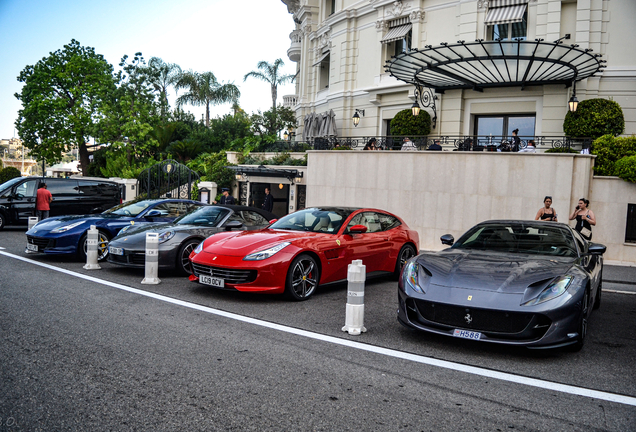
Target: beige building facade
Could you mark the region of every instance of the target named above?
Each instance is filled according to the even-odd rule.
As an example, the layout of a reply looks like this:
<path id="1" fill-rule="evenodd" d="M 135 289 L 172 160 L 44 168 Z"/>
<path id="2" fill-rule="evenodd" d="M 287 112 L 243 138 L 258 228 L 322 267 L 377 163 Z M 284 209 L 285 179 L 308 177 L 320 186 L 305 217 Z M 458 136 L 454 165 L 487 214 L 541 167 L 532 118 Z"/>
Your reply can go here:
<path id="1" fill-rule="evenodd" d="M 303 119 L 309 113 L 335 112 L 338 137 L 389 135 L 390 121 L 400 110 L 410 108 L 415 98 L 413 85 L 395 79 L 385 69 L 386 62 L 399 52 L 461 41 L 513 39 L 532 41 L 539 39 L 551 42 L 561 39 L 563 44 L 576 44 L 579 49 L 601 54 L 606 67 L 592 77 L 576 82 L 576 95 L 579 101 L 598 97 L 612 99 L 620 104 L 625 116 L 625 135 L 636 134 L 636 25 L 636 1 L 626 0 L 297 0 L 283 0 L 297 25 L 290 37 L 289 58 L 297 63 L 296 95 L 285 96 L 285 103 L 296 111 L 300 127 L 296 137 L 302 137 Z M 443 136 L 496 134 L 509 135 L 514 127 L 520 128 L 523 136 L 563 136 L 563 119 L 574 88 L 560 84 L 556 85 L 519 86 L 479 89 L 456 89 L 437 94 L 436 107 L 437 124 L 430 135 Z M 357 110 L 365 110 L 356 129 L 351 120 Z M 511 23 L 495 24 L 505 14 Z"/>

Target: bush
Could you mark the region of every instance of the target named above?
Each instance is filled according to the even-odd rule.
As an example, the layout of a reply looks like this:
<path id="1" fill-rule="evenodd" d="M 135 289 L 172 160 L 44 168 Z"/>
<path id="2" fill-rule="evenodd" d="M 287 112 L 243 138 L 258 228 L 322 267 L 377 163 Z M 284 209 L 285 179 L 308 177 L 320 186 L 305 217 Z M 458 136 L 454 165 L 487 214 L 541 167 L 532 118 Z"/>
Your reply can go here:
<path id="1" fill-rule="evenodd" d="M 594 168 L 595 175 L 602 176 L 612 176 L 617 175 L 615 171 L 615 166 L 616 162 L 623 158 L 636 155 L 636 136 L 626 137 L 615 137 L 611 135 L 604 135 L 594 141 L 592 148 L 592 154 L 597 155 Z"/>
<path id="2" fill-rule="evenodd" d="M 411 109 L 406 109 L 397 113 L 390 123 L 391 134 L 399 136 L 407 136 L 428 135 L 431 130 L 431 117 L 426 111 L 421 110 L 418 116 L 413 116 Z"/>
<path id="3" fill-rule="evenodd" d="M 545 153 L 574 153 L 578 154 L 579 152 L 571 148 L 567 147 L 558 147 L 556 148 L 552 148 L 545 151 Z"/>
<path id="4" fill-rule="evenodd" d="M 20 177 L 21 176 L 21 172 L 17 168 L 9 166 L 0 170 L 0 184 L 12 179 L 16 177 Z"/>
<path id="5" fill-rule="evenodd" d="M 619 160 L 615 163 L 615 174 L 624 180 L 634 183 L 636 183 L 636 156 L 630 156 L 628 157 L 624 157 Z"/>
<path id="6" fill-rule="evenodd" d="M 600 98 L 581 101 L 575 113 L 568 112 L 564 120 L 563 128 L 565 135 L 572 137 L 585 137 L 598 138 L 605 135 L 619 136 L 624 130 L 624 118 L 622 110 L 620 106 L 617 102 Z"/>

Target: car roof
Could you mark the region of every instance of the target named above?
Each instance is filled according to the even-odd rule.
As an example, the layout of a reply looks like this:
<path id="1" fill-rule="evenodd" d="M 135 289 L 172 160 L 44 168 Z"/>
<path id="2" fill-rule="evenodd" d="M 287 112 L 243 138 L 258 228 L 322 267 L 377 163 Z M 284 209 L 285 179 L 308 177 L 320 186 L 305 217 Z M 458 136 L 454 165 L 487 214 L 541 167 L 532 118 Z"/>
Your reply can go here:
<path id="1" fill-rule="evenodd" d="M 268 220 L 277 219 L 279 217 L 270 212 L 255 207 L 240 205 L 216 204 L 212 206 L 227 208 L 233 210 L 234 212 L 243 211 L 253 211 L 260 214 Z"/>

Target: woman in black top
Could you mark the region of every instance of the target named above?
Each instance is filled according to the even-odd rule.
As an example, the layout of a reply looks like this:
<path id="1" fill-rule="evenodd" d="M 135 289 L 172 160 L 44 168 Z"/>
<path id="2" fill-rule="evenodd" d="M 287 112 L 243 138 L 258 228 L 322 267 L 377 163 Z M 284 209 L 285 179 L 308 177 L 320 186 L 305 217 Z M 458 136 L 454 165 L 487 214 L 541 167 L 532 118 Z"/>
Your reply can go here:
<path id="1" fill-rule="evenodd" d="M 539 210 L 535 216 L 535 220 L 544 220 L 558 222 L 556 212 L 554 208 L 551 209 L 552 199 L 549 195 L 544 198 L 544 207 Z"/>
<path id="2" fill-rule="evenodd" d="M 592 237 L 591 226 L 596 225 L 596 221 L 594 213 L 588 208 L 589 204 L 589 200 L 582 198 L 578 201 L 578 205 L 571 215 L 569 219 L 572 220 L 576 219 L 576 225 L 574 229 L 580 233 L 585 239 L 590 240 Z"/>
<path id="3" fill-rule="evenodd" d="M 518 135 L 519 129 L 516 129 L 512 131 L 513 140 L 512 145 L 512 151 L 517 153 L 520 149 L 521 145 L 521 141 Z"/>

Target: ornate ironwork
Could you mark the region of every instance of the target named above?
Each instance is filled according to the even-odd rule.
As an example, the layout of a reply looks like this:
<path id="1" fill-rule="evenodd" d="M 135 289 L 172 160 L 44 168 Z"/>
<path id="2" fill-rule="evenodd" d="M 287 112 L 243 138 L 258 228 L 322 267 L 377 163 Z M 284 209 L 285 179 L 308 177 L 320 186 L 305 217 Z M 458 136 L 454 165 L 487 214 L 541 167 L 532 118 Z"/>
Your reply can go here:
<path id="1" fill-rule="evenodd" d="M 188 167 L 174 160 L 165 160 L 148 168 L 141 173 L 138 178 L 139 195 L 146 195 L 147 198 L 170 198 L 191 199 L 193 183 L 199 179 L 199 175 Z"/>
<path id="2" fill-rule="evenodd" d="M 447 149 L 451 148 L 460 151 L 478 150 L 489 151 L 515 151 L 512 137 L 491 135 L 484 136 L 480 135 L 434 136 L 414 136 L 410 135 L 409 138 L 418 150 L 425 150 L 437 140 L 441 145 Z M 371 139 L 375 139 L 375 147 L 381 150 L 401 150 L 403 144 L 404 135 L 399 136 L 371 136 L 316 138 L 299 144 L 307 150 L 337 150 L 362 149 Z M 520 136 L 519 150 L 526 148 L 529 141 L 533 140 L 538 149 L 554 148 L 559 149 L 573 148 L 580 149 L 591 148 L 592 138 L 576 138 L 564 136 Z M 263 151 L 278 151 L 267 146 Z"/>
<path id="3" fill-rule="evenodd" d="M 437 118 L 436 105 L 435 101 L 438 99 L 438 96 L 433 94 L 433 92 L 430 88 L 415 84 L 415 97 L 421 106 L 421 108 L 431 108 L 433 112 L 432 121 L 432 128 L 435 129 L 436 125 Z"/>

